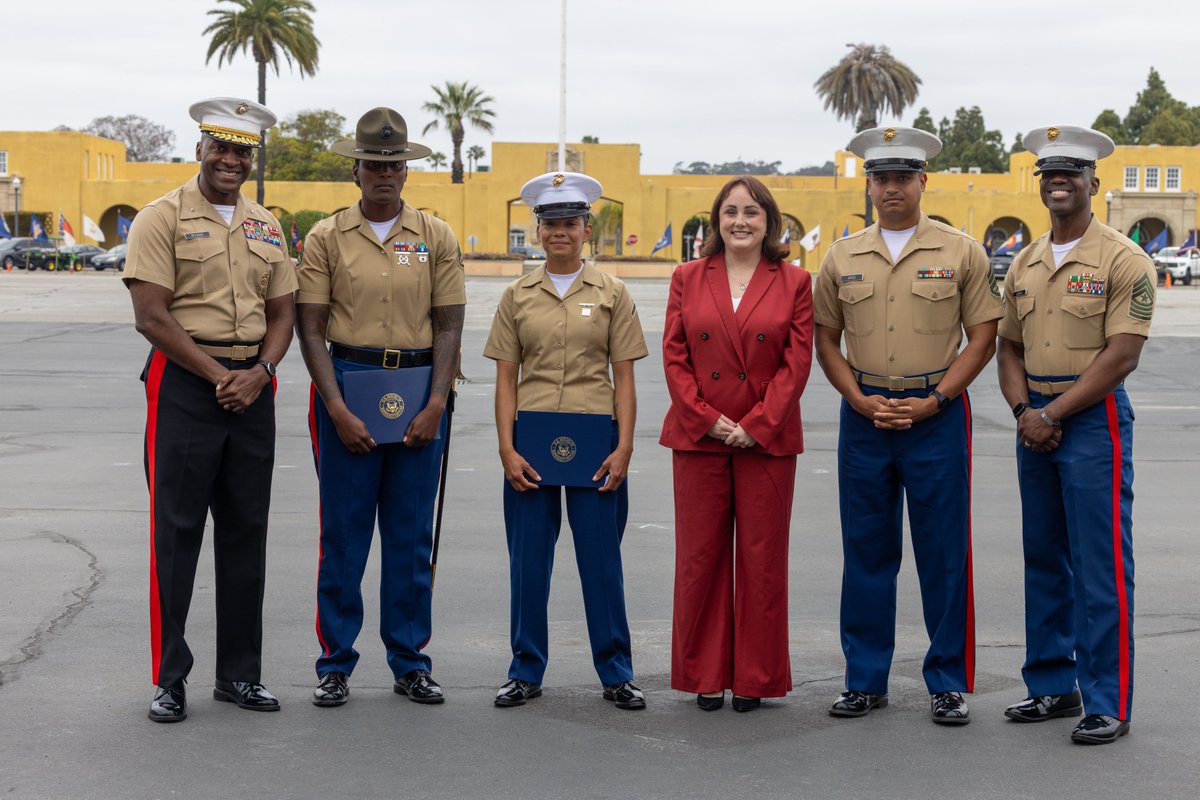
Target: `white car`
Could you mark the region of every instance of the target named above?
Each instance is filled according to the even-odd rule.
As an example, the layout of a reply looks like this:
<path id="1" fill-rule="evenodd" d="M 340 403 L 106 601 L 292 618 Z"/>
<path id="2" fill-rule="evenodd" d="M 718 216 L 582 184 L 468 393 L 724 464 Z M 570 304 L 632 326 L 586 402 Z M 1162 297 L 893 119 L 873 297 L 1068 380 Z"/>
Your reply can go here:
<path id="1" fill-rule="evenodd" d="M 1176 247 L 1167 247 L 1158 251 L 1153 258 L 1155 266 L 1160 278 L 1165 278 L 1165 274 L 1169 271 L 1173 282 L 1180 282 L 1184 285 L 1190 285 L 1194 278 L 1200 278 L 1200 248 L 1194 247 L 1183 249 Z"/>

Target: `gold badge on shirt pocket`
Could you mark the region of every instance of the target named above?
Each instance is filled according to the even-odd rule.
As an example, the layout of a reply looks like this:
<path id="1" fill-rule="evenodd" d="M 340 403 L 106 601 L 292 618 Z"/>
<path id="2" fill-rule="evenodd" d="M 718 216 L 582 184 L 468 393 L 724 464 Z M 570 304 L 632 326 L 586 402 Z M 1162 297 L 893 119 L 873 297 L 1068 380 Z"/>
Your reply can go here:
<path id="1" fill-rule="evenodd" d="M 588 317 L 592 316 L 592 311 L 595 305 L 594 303 L 580 303 L 578 304 L 581 308 L 581 316 Z"/>

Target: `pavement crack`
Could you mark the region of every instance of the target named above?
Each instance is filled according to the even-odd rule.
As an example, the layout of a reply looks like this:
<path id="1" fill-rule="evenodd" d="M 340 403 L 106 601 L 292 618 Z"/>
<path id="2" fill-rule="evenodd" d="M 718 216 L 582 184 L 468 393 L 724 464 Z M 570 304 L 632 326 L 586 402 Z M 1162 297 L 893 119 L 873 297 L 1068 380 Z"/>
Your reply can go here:
<path id="1" fill-rule="evenodd" d="M 47 624 L 36 631 L 17 647 L 17 655 L 0 663 L 0 688 L 16 679 L 22 667 L 40 657 L 48 641 L 62 634 L 71 623 L 92 601 L 92 595 L 105 579 L 105 571 L 99 566 L 97 557 L 78 540 L 64 534 L 52 531 L 38 531 L 35 536 L 76 548 L 88 558 L 89 579 L 85 585 L 75 587 L 68 593 L 76 599 L 69 604 Z"/>

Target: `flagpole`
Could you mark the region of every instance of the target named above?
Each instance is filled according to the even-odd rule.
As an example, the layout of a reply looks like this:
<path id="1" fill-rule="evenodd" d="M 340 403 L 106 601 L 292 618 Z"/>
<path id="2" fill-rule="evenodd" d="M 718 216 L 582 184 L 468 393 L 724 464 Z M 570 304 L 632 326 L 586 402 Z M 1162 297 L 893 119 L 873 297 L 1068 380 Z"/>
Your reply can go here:
<path id="1" fill-rule="evenodd" d="M 560 107 L 558 157 L 558 171 L 565 171 L 566 167 L 565 145 L 566 131 L 566 101 L 567 97 L 566 86 L 567 70 L 566 66 L 567 40 L 567 0 L 562 0 L 561 41 L 560 88 Z"/>

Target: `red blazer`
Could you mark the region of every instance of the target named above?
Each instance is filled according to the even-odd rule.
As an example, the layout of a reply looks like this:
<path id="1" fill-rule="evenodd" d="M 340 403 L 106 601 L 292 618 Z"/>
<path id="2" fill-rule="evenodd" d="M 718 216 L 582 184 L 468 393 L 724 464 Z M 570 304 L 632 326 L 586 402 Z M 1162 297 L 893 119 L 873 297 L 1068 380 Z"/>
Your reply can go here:
<path id="1" fill-rule="evenodd" d="M 780 456 L 804 452 L 799 400 L 811 371 L 813 337 L 812 279 L 806 270 L 785 262 L 760 261 L 735 314 L 723 254 L 679 265 L 672 274 L 663 341 L 664 370 L 671 401 L 660 438 L 661 445 L 678 450 L 730 453 L 735 449 L 705 435 L 722 413 L 741 426 L 759 443 L 751 451 Z"/>

